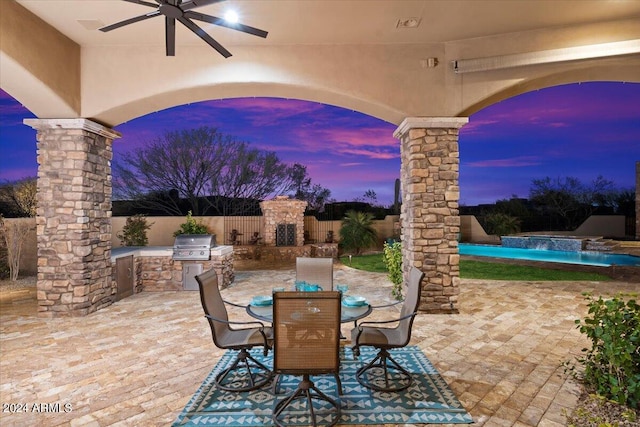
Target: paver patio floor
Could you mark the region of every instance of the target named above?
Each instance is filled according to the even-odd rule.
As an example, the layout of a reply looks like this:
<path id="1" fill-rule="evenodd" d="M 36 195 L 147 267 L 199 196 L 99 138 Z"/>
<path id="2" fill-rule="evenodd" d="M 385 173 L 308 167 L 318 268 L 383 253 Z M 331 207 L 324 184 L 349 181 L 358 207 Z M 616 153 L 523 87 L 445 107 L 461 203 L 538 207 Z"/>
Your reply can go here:
<path id="1" fill-rule="evenodd" d="M 224 352 L 213 345 L 209 328 L 203 317 L 198 292 L 142 292 L 83 318 L 44 319 L 36 316 L 35 288 L 0 292 L 0 400 L 3 405 L 0 420 L 1 426 L 169 426 Z M 581 292 L 588 291 L 611 295 L 621 291 L 640 291 L 640 284 L 617 282 L 507 282 L 463 279 L 461 283 L 460 313 L 453 315 L 420 314 L 415 321 L 411 344 L 419 346 L 447 381 L 474 420 L 474 426 L 565 426 L 565 414 L 576 405 L 579 387 L 564 375 L 562 363 L 578 354 L 587 343 L 575 327 L 574 320 L 584 316 L 587 307 Z M 221 292 L 227 300 L 247 304 L 253 294 L 270 294 L 272 287 L 292 284 L 294 275 L 293 268 L 269 271 L 237 271 L 234 284 Z M 350 284 L 350 293 L 364 295 L 374 304 L 389 302 L 390 284 L 385 274 L 367 273 L 339 265 L 335 271 L 335 282 Z M 232 318 L 249 319 L 243 310 L 235 307 L 229 310 Z M 16 407 L 8 404 L 27 405 L 27 412 L 11 414 L 5 411 Z M 369 319 L 383 319 L 390 314 L 384 310 L 376 310 Z M 33 409 L 59 409 L 59 412 L 37 413 Z M 352 325 L 344 325 L 345 334 Z"/>

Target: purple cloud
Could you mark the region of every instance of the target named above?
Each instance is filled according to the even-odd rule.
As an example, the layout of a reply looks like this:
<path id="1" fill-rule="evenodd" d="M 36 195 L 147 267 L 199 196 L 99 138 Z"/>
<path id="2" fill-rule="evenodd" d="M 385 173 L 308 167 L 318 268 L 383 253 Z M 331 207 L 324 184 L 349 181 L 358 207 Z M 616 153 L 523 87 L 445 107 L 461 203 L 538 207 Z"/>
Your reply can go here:
<path id="1" fill-rule="evenodd" d="M 515 157 L 517 158 L 498 159 L 484 160 L 472 162 L 465 163 L 466 166 L 474 167 L 479 168 L 493 168 L 497 167 L 502 168 L 520 167 L 527 166 L 534 166 L 539 165 L 542 163 L 539 158 L 533 157 Z"/>

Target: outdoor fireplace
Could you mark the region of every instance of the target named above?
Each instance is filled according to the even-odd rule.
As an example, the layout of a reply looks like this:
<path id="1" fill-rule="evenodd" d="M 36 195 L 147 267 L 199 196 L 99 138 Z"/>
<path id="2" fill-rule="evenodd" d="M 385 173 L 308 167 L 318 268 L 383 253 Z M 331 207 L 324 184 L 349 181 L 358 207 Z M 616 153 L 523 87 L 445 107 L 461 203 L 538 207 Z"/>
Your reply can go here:
<path id="1" fill-rule="evenodd" d="M 260 203 L 264 223 L 262 228 L 264 235 L 263 243 L 267 246 L 304 246 L 304 212 L 308 202 L 289 198 L 286 196 L 279 196 L 272 200 L 267 200 Z"/>

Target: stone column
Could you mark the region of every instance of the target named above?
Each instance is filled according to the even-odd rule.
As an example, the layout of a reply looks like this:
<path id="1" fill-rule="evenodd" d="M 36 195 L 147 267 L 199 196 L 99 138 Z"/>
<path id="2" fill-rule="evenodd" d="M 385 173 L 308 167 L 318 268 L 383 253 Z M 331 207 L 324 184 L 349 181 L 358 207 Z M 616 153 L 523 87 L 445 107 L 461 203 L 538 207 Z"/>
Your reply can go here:
<path id="1" fill-rule="evenodd" d="M 411 117 L 404 119 L 393 135 L 401 141 L 401 182 L 402 202 L 401 215 L 403 266 L 406 283 L 410 267 L 414 266 L 425 272 L 420 309 L 430 313 L 458 313 L 459 273 L 458 237 L 460 229 L 459 206 L 459 158 L 458 137 L 459 129 L 468 122 L 468 118 L 446 118 Z"/>
<path id="2" fill-rule="evenodd" d="M 39 315 L 43 317 L 82 316 L 115 302 L 116 287 L 112 280 L 111 249 L 111 199 L 112 195 L 111 174 L 112 140 L 121 137 L 119 133 L 86 119 L 26 119 L 23 123 L 37 130 L 38 151 L 37 208 L 36 224 L 37 228 L 38 256 L 37 293 Z"/>

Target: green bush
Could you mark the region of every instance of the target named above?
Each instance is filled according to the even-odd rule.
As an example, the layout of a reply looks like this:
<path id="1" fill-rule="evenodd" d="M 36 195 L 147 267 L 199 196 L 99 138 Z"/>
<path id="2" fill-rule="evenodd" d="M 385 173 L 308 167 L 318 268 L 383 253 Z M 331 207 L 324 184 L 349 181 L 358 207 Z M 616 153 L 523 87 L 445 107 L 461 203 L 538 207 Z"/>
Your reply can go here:
<path id="1" fill-rule="evenodd" d="M 402 293 L 403 275 L 402 270 L 402 259 L 401 242 L 392 242 L 394 243 L 385 242 L 383 249 L 383 261 L 389 273 L 388 276 L 393 285 L 392 290 L 392 295 L 396 300 L 400 300 L 403 298 Z"/>
<path id="2" fill-rule="evenodd" d="M 485 216 L 484 221 L 484 226 L 487 233 L 491 235 L 507 235 L 517 233 L 520 231 L 520 223 L 519 219 L 507 214 L 499 212 L 494 212 Z"/>
<path id="3" fill-rule="evenodd" d="M 180 225 L 180 229 L 174 232 L 174 237 L 182 234 L 211 234 L 207 226 L 200 222 L 197 222 L 192 216 L 192 212 L 188 210 L 185 223 Z"/>
<path id="4" fill-rule="evenodd" d="M 592 387 L 597 394 L 601 396 L 632 408 L 637 408 L 640 403 L 640 307 L 633 298 L 625 301 L 623 294 L 606 300 L 601 297 L 595 299 L 589 294 L 585 294 L 588 302 L 588 314 L 584 321 L 576 320 L 577 328 L 590 339 L 591 349 L 583 348 L 583 355 L 576 360 L 584 367 L 582 378 L 587 387 Z"/>
<path id="5" fill-rule="evenodd" d="M 147 231 L 151 226 L 153 224 L 148 224 L 146 218 L 142 215 L 138 214 L 127 218 L 125 225 L 122 230 L 117 236 L 123 246 L 146 246 L 148 243 Z"/>

